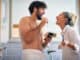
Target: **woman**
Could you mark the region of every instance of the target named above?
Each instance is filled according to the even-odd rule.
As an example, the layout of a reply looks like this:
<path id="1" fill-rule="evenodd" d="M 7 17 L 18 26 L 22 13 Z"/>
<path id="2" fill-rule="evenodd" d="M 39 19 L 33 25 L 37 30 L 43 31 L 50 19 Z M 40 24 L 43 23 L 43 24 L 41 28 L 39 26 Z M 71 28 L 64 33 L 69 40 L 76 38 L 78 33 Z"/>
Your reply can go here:
<path id="1" fill-rule="evenodd" d="M 61 49 L 62 47 L 62 60 L 80 60 L 79 57 L 79 51 L 80 47 L 79 44 L 80 46 L 79 36 L 76 32 L 73 27 L 75 23 L 76 19 L 76 16 L 74 14 L 67 12 L 63 12 L 61 13 L 56 17 L 57 19 L 57 23 L 60 27 L 62 31 L 62 35 L 63 39 L 60 45 L 59 46 Z"/>

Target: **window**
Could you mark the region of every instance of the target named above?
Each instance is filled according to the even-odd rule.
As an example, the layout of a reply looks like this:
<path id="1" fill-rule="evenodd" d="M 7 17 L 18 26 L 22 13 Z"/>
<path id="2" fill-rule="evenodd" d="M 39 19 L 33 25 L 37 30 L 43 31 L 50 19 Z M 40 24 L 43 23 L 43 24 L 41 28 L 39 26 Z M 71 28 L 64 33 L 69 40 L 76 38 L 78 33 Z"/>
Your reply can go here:
<path id="1" fill-rule="evenodd" d="M 0 40 L 1 43 L 5 43 L 8 42 L 9 38 L 9 22 L 8 13 L 9 15 L 8 10 L 8 0 L 2 0 L 2 6 L 1 4 L 2 9 L 0 10 L 2 10 L 1 15 L 2 13 L 1 18 L 1 35 L 0 33 L 1 37 L 1 42 Z"/>

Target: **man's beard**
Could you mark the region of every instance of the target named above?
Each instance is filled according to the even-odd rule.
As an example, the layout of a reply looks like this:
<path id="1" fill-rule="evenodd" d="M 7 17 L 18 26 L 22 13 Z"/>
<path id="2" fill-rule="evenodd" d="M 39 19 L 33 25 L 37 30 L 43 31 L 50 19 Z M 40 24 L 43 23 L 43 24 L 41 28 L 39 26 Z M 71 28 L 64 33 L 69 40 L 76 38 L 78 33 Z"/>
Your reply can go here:
<path id="1" fill-rule="evenodd" d="M 41 17 L 41 15 L 37 15 L 37 19 L 39 20 L 43 19 Z"/>

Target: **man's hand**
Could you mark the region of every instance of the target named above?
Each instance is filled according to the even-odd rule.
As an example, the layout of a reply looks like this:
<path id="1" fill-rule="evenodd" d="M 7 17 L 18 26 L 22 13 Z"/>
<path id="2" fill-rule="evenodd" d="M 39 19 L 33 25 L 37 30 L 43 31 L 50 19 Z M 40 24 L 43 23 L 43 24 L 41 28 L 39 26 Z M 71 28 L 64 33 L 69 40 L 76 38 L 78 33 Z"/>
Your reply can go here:
<path id="1" fill-rule="evenodd" d="M 48 33 L 45 34 L 44 43 L 42 44 L 44 48 L 45 47 L 46 47 L 48 43 L 52 40 L 53 37 L 52 36 L 48 36 Z"/>
<path id="2" fill-rule="evenodd" d="M 39 26 L 40 26 L 40 28 L 44 27 L 45 24 L 48 23 L 48 19 L 46 18 L 42 18 L 41 22 Z"/>
<path id="3" fill-rule="evenodd" d="M 49 32 L 45 34 L 45 36 L 44 40 L 48 42 L 49 43 L 56 34 L 54 33 Z"/>
<path id="4" fill-rule="evenodd" d="M 52 37 L 47 37 L 44 39 L 46 43 L 49 43 L 52 39 Z"/>
<path id="5" fill-rule="evenodd" d="M 45 36 L 44 43 L 42 44 L 44 48 L 45 47 L 46 47 L 48 43 L 52 40 L 52 38 L 46 37 Z"/>

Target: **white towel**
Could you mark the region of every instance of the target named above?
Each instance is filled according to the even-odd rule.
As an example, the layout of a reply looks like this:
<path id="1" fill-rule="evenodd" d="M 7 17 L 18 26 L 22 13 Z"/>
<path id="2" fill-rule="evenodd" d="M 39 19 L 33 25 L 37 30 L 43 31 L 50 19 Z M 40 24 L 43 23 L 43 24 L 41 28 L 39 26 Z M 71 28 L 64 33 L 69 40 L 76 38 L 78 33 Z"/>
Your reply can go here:
<path id="1" fill-rule="evenodd" d="M 24 49 L 23 52 L 22 60 L 45 60 L 45 56 L 41 51 L 34 49 Z"/>

